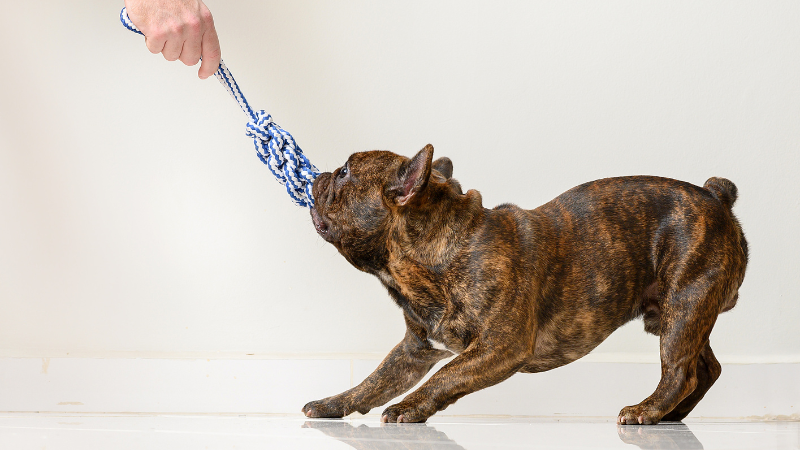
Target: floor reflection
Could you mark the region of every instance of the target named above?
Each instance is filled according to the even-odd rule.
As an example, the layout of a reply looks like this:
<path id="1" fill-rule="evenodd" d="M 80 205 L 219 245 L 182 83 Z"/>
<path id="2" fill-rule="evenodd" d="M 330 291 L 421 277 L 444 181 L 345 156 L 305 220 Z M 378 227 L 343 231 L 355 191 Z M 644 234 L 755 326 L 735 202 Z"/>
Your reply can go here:
<path id="1" fill-rule="evenodd" d="M 356 427 L 345 421 L 306 421 L 303 427 L 315 429 L 358 450 L 389 450 L 410 449 L 437 450 L 441 449 L 454 450 L 464 450 L 464 448 L 451 439 L 444 433 L 425 423 L 415 424 L 384 424 L 372 427 L 362 424 Z"/>
<path id="2" fill-rule="evenodd" d="M 681 449 L 702 450 L 703 446 L 686 424 L 678 422 L 668 423 L 663 422 L 657 425 L 617 425 L 617 429 L 619 437 L 624 443 L 635 445 L 644 450 L 669 449 Z"/>

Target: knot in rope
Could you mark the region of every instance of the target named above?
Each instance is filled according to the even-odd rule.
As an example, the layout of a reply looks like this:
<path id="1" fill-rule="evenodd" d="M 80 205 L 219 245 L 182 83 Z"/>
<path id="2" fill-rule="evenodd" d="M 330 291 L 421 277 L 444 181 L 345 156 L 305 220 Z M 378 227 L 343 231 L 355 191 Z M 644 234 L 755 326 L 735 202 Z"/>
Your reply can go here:
<path id="1" fill-rule="evenodd" d="M 294 138 L 273 121 L 271 115 L 262 110 L 255 113 L 255 118 L 246 124 L 246 135 L 253 138 L 258 158 L 265 164 L 280 183 L 286 187 L 287 192 L 294 203 L 304 207 L 313 207 L 313 197 L 312 192 L 313 182 L 320 172 L 303 153 L 301 148 L 296 144 Z"/>

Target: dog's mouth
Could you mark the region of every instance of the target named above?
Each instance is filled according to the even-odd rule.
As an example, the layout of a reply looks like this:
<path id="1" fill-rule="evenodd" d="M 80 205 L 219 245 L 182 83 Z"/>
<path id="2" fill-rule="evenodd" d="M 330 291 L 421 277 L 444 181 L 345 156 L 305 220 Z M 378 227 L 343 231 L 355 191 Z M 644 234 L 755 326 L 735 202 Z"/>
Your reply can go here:
<path id="1" fill-rule="evenodd" d="M 316 208 L 312 207 L 310 210 L 312 221 L 318 234 L 322 237 L 327 241 L 331 240 L 330 239 L 330 234 L 329 225 L 317 210 Z"/>
<path id="2" fill-rule="evenodd" d="M 332 242 L 332 239 L 330 225 L 330 221 L 323 216 L 316 207 L 311 207 L 310 210 L 312 221 L 317 232 L 320 236 L 328 242 Z M 314 198 L 319 202 L 323 202 L 328 195 L 323 194 L 326 186 L 330 192 L 331 174 L 327 172 L 320 175 L 315 181 L 312 190 Z"/>

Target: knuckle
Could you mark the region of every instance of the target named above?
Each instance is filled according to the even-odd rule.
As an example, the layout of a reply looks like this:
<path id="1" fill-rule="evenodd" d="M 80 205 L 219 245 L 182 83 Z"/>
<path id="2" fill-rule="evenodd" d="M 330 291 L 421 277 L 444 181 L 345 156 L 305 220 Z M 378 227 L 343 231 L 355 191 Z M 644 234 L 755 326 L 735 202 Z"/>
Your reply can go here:
<path id="1" fill-rule="evenodd" d="M 173 20 L 163 25 L 163 34 L 165 38 L 170 39 L 174 38 L 183 34 L 184 30 L 184 24 L 181 22 Z"/>
<path id="2" fill-rule="evenodd" d="M 194 34 L 199 34 L 202 28 L 202 24 L 201 20 L 193 16 L 194 17 L 187 18 L 185 22 L 185 26 L 188 31 Z"/>
<path id="3" fill-rule="evenodd" d="M 207 8 L 202 8 L 200 12 L 200 16 L 202 21 L 205 23 L 213 23 L 213 18 L 211 13 L 209 9 Z"/>

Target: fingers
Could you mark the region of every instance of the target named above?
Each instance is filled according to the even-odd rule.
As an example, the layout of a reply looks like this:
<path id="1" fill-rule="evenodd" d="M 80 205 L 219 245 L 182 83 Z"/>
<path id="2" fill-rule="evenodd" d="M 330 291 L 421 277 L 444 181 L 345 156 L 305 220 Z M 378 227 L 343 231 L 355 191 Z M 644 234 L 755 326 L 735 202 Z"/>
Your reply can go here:
<path id="1" fill-rule="evenodd" d="M 166 35 L 162 34 L 155 34 L 151 33 L 150 36 L 145 36 L 145 40 L 147 48 L 151 53 L 156 54 L 161 53 L 163 49 L 166 42 Z"/>
<path id="2" fill-rule="evenodd" d="M 167 39 L 161 52 L 164 58 L 169 61 L 174 61 L 180 58 L 184 45 L 185 40 L 180 30 L 177 27 L 171 31 Z"/>
<path id="3" fill-rule="evenodd" d="M 188 17 L 179 23 L 172 23 L 165 26 L 163 31 L 157 30 L 154 34 L 158 37 L 165 35 L 163 47 L 160 52 L 166 60 L 171 61 L 179 60 L 188 65 L 196 65 L 200 58 L 201 52 L 202 26 L 199 20 L 192 17 Z"/>
<path id="4" fill-rule="evenodd" d="M 196 20 L 193 20 L 186 24 L 184 35 L 185 35 L 186 39 L 183 43 L 181 52 L 179 55 L 178 59 L 186 65 L 191 66 L 197 64 L 201 57 L 202 27 L 200 22 Z"/>

